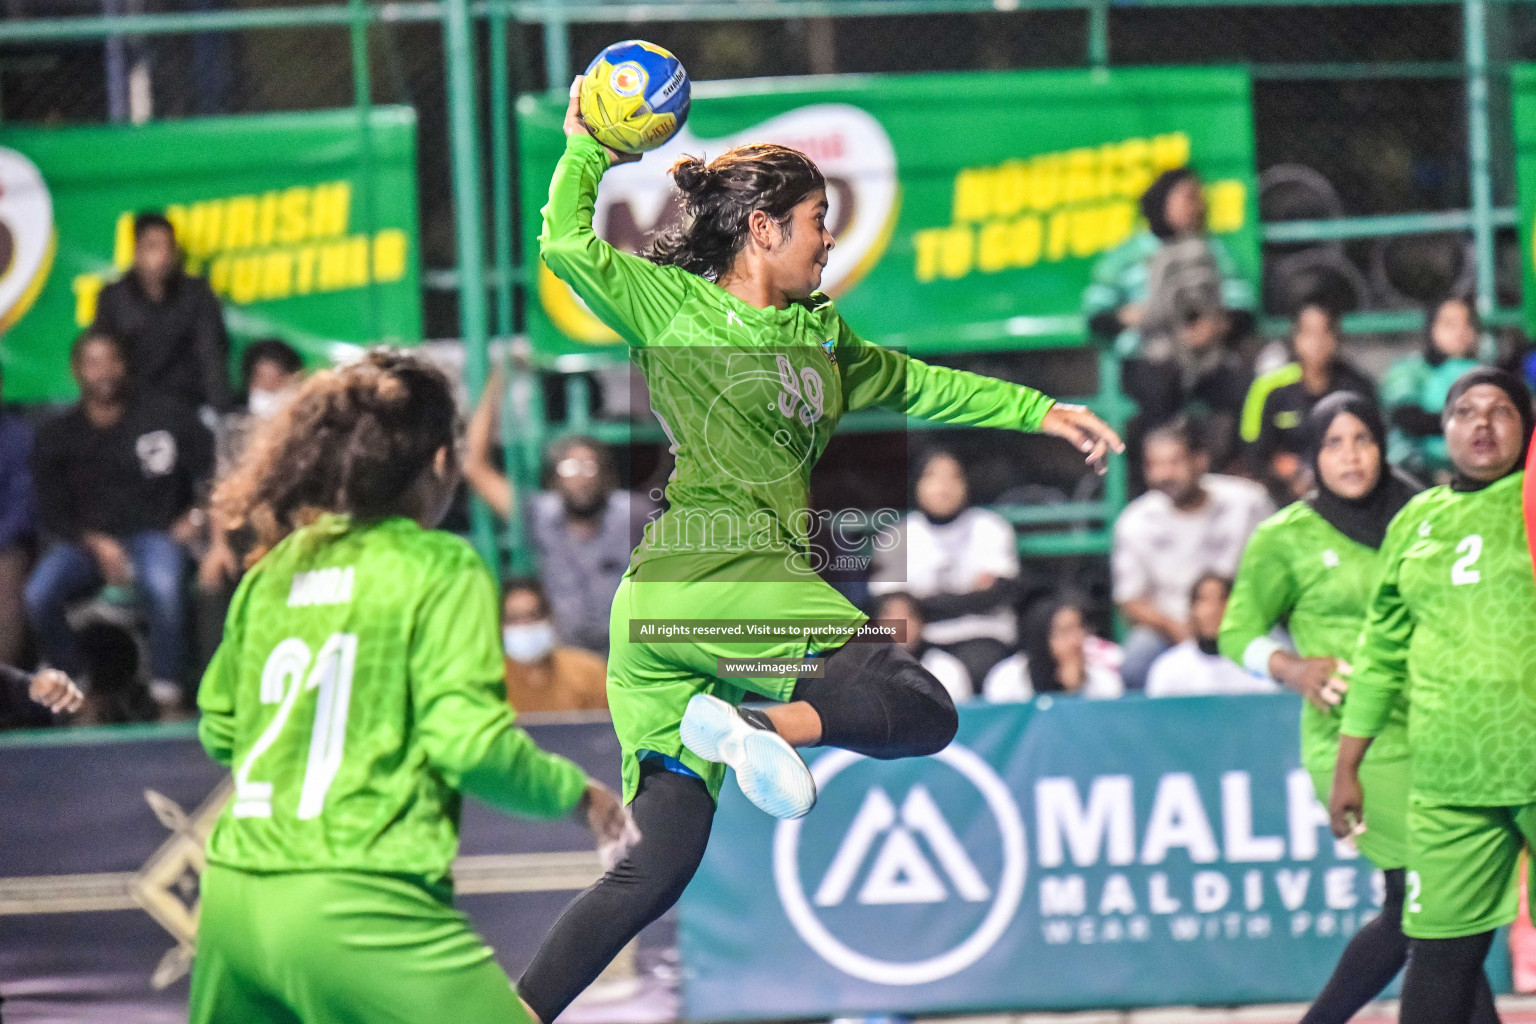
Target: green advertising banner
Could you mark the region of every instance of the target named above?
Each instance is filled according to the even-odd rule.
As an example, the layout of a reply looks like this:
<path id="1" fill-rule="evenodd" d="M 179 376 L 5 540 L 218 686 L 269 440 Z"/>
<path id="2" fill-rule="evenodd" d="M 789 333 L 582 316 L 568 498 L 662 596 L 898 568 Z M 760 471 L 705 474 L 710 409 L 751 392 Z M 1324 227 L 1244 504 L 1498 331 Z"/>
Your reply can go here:
<path id="1" fill-rule="evenodd" d="M 1519 224 L 1522 253 L 1522 288 L 1525 331 L 1536 336 L 1536 64 L 1518 64 L 1511 67 L 1513 129 L 1519 202 Z"/>
<path id="2" fill-rule="evenodd" d="M 1249 76 L 1237 68 L 1175 68 L 870 76 L 696 84 L 690 120 L 677 138 L 638 163 L 612 168 L 604 178 L 594 221 L 601 236 L 631 252 L 679 216 L 667 170 L 682 153 L 716 156 L 730 146 L 759 140 L 788 144 L 812 156 L 829 180 L 830 224 L 837 241 L 823 284 L 854 328 L 871 340 L 920 352 L 1070 343 L 1082 339 L 1081 298 L 1096 259 L 1140 230 L 1137 199 L 1158 172 L 1191 163 L 1206 179 L 1210 230 L 1223 238 L 1244 276 L 1256 283 L 1260 268 Z M 617 349 L 617 339 L 540 263 L 527 321 L 536 349 L 546 357 Z M 519 103 L 526 251 L 536 253 L 541 209 L 562 144 L 563 98 L 525 96 Z"/>
<path id="3" fill-rule="evenodd" d="M 717 1021 L 1067 1010 L 1309 1001 L 1322 989 L 1348 940 L 1377 914 L 1384 892 L 1381 874 L 1352 848 L 1335 841 L 1298 754 L 1299 698 L 1283 695 L 1089 701 L 1043 697 L 1032 704 L 962 705 L 957 740 L 933 757 L 878 762 L 843 750 L 809 751 L 805 757 L 818 784 L 818 806 L 803 819 L 780 822 L 750 805 L 733 781 L 723 789 L 706 857 L 680 903 L 679 941 L 684 969 L 684 1020 Z M 1500 941 L 1489 960 L 1489 977 L 1498 992 L 1510 988 L 1508 946 Z"/>
<path id="4" fill-rule="evenodd" d="M 68 399 L 75 393 L 66 358 L 72 339 L 93 319 L 99 291 L 132 264 L 133 216 L 143 210 L 163 210 L 176 228 L 191 272 L 205 276 L 224 304 L 227 325 L 235 339 L 281 336 L 318 362 L 332 356 L 336 344 L 420 342 L 422 331 L 416 191 L 415 112 L 409 107 L 375 108 L 366 123 L 352 110 L 165 122 L 134 127 L 0 128 L 0 344 L 7 401 L 38 402 Z"/>

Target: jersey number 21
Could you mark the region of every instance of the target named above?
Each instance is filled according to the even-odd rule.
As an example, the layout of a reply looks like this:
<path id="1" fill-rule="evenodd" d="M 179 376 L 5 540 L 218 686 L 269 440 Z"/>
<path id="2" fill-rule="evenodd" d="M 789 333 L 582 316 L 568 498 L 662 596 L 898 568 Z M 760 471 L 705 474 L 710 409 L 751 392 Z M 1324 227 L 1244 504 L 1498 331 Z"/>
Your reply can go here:
<path id="1" fill-rule="evenodd" d="M 235 775 L 235 800 L 232 811 L 235 817 L 271 817 L 274 783 L 251 779 L 255 763 L 270 749 L 284 729 L 300 695 L 318 689 L 306 767 L 301 787 L 296 817 L 305 821 L 320 815 L 326 795 L 339 770 L 343 754 L 351 690 L 359 643 L 356 634 L 331 634 L 316 656 L 301 638 L 288 638 L 277 645 L 265 663 L 260 682 L 259 696 L 262 704 L 279 704 L 276 713 L 250 749 Z"/>

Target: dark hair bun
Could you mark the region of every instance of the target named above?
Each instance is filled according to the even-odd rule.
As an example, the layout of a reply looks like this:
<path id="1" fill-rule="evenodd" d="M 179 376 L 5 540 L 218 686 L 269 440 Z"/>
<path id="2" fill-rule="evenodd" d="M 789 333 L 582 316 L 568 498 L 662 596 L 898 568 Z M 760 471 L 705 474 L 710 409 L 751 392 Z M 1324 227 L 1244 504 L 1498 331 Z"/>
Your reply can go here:
<path id="1" fill-rule="evenodd" d="M 674 164 L 671 171 L 678 188 L 685 194 L 695 194 L 703 190 L 706 186 L 710 173 L 704 160 L 696 156 L 685 156 Z"/>

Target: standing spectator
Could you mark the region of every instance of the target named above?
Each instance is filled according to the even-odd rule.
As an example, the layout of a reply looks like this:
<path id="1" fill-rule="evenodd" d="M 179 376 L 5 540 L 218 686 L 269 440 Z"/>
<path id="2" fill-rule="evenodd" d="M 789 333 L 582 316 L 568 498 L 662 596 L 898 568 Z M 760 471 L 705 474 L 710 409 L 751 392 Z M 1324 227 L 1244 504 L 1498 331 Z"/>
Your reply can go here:
<path id="1" fill-rule="evenodd" d="M 1218 636 L 1232 588 L 1232 578 L 1216 573 L 1204 573 L 1196 582 L 1191 592 L 1189 638 L 1160 655 L 1151 666 L 1146 685 L 1147 697 L 1222 695 L 1279 692 L 1279 686 L 1271 679 L 1253 675 L 1219 653 Z"/>
<path id="2" fill-rule="evenodd" d="M 1388 451 L 1389 461 L 1421 479 L 1437 483 L 1447 483 L 1452 469 L 1442 432 L 1441 413 L 1452 385 L 1459 377 L 1480 365 L 1476 357 L 1481 327 L 1475 307 L 1467 297 L 1451 296 L 1438 301 L 1427 312 L 1423 350 L 1393 363 L 1382 381 L 1381 396 L 1391 428 Z"/>
<path id="3" fill-rule="evenodd" d="M 100 292 L 93 330 L 116 337 L 125 344 L 132 381 L 139 393 L 169 399 L 194 409 L 207 405 L 219 412 L 229 407 L 228 364 L 229 344 L 220 306 L 206 280 L 184 273 L 181 253 L 171 224 L 161 213 L 145 212 L 134 218 L 134 262 L 127 274 Z"/>
<path id="4" fill-rule="evenodd" d="M 157 691 L 181 678 L 184 647 L 186 548 L 198 536 L 201 516 L 196 503 L 213 469 L 212 438 L 187 407 L 136 395 L 129 386 L 126 357 L 122 345 L 110 336 L 91 329 L 72 346 L 71 365 L 81 396 L 79 403 L 42 426 L 32 458 L 40 529 L 51 544 L 28 582 L 25 593 L 28 616 L 49 662 L 74 674 L 81 664 L 77 639 L 65 617 L 66 605 L 107 585 L 135 588 L 148 614 L 150 659 Z"/>
<path id="5" fill-rule="evenodd" d="M 903 590 L 918 599 L 924 623 L 923 639 L 960 659 L 971 680 L 984 679 L 988 671 L 1005 657 L 1016 641 L 1017 618 L 1013 609 L 1020 569 L 1014 528 L 995 511 L 968 506 L 968 487 L 963 468 L 954 455 L 941 451 L 930 454 L 921 466 L 915 493 L 916 508 L 897 526 L 894 542 L 877 551 L 869 589 L 877 596 Z"/>
<path id="6" fill-rule="evenodd" d="M 1167 648 L 1189 639 L 1190 598 L 1195 580 L 1208 573 L 1233 576 L 1250 533 L 1275 509 L 1262 487 L 1250 481 L 1208 472 L 1209 461 L 1188 420 L 1178 420 L 1155 429 L 1145 440 L 1145 471 L 1149 491 L 1126 506 L 1115 525 L 1112 558 L 1114 600 L 1133 627 L 1125 639 L 1123 677 L 1127 688 L 1141 689 L 1152 661 Z"/>
<path id="7" fill-rule="evenodd" d="M 518 713 L 607 709 L 605 660 L 587 650 L 558 645 L 546 595 L 536 579 L 510 580 L 504 588 L 502 625 L 508 699 Z"/>
<path id="8" fill-rule="evenodd" d="M 1131 429 L 1133 459 L 1142 434 L 1182 412 L 1200 415 L 1210 423 L 1216 465 L 1224 466 L 1234 451 L 1242 406 L 1252 375 L 1231 344 L 1253 332 L 1256 299 L 1252 284 L 1238 276 L 1226 246 L 1206 233 L 1206 207 L 1200 177 L 1188 167 L 1163 172 L 1143 194 L 1140 206 L 1147 228 L 1101 258 L 1082 300 L 1090 334 L 1102 343 L 1111 344 L 1127 363 L 1123 377 L 1128 395 L 1137 401 L 1140 411 Z"/>
<path id="9" fill-rule="evenodd" d="M 0 664 L 15 665 L 23 645 L 26 623 L 23 600 L 23 593 L 33 553 L 35 525 L 35 510 L 30 462 L 35 434 L 27 420 L 12 412 L 0 412 Z"/>
<path id="10" fill-rule="evenodd" d="M 295 349 L 279 339 L 262 339 L 247 347 L 242 356 L 241 392 L 244 398 L 237 407 L 220 417 L 215 433 L 215 480 L 222 480 L 232 473 L 244 453 L 256 428 L 277 414 L 295 394 L 303 379 L 303 359 Z M 210 514 L 208 546 L 198 563 L 195 620 L 198 666 L 207 666 L 221 640 L 225 617 L 242 569 L 241 545 L 218 520 L 216 515 Z"/>
<path id="11" fill-rule="evenodd" d="M 1313 482 L 1307 459 L 1308 445 L 1306 422 L 1313 407 L 1325 396 L 1340 391 L 1352 392 L 1374 404 L 1376 396 L 1375 382 L 1339 354 L 1340 338 L 1338 313 L 1318 301 L 1305 302 L 1297 313 L 1290 341 L 1293 362 L 1256 382 L 1250 391 L 1244 411 L 1243 440 L 1252 444 L 1252 462 L 1261 479 L 1269 480 L 1289 502 L 1307 493 Z"/>
<path id="12" fill-rule="evenodd" d="M 617 474 L 608 448 L 590 438 L 572 435 L 558 441 L 549 449 L 547 478 L 552 488 L 529 495 L 521 508 L 525 529 L 538 555 L 540 576 L 550 606 L 557 637 L 563 643 L 606 655 L 608 648 L 609 614 L 615 592 L 627 567 L 634 544 L 652 507 L 644 498 L 617 487 Z M 471 487 L 503 520 L 511 520 L 517 500 L 514 485 L 492 460 L 492 437 L 505 381 L 499 369 L 492 375 L 467 429 L 464 474 Z"/>
<path id="13" fill-rule="evenodd" d="M 963 663 L 953 655 L 923 640 L 924 622 L 920 603 L 910 594 L 903 591 L 893 591 L 885 594 L 875 604 L 871 618 L 882 620 L 901 620 L 903 630 L 896 642 L 917 658 L 921 665 L 937 678 L 957 704 L 973 699 L 975 695 L 973 683 Z"/>
<path id="14" fill-rule="evenodd" d="M 1021 650 L 998 664 L 985 679 L 982 692 L 986 700 L 993 702 L 1025 702 L 1040 694 L 1056 693 L 1093 699 L 1114 699 L 1123 695 L 1124 687 L 1120 671 L 1123 655 L 1118 645 L 1091 634 L 1087 625 L 1086 603 L 1076 596 L 1043 599 L 1028 611 L 1021 626 Z"/>

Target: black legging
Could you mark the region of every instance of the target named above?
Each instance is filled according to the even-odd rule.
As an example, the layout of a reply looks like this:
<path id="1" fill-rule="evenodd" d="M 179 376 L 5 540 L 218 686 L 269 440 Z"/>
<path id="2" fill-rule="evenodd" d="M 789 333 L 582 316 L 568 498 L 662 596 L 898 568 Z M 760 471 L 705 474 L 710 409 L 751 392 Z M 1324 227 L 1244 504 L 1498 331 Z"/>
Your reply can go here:
<path id="1" fill-rule="evenodd" d="M 629 808 L 643 837 L 625 859 L 575 899 L 555 924 L 517 986 L 521 996 L 542 1023 L 552 1022 L 601 972 L 630 940 L 677 901 L 697 870 L 706 848 L 716 806 L 702 780 L 667 770 L 654 759 L 642 763 L 638 790 Z M 793 696 L 810 704 L 822 720 L 822 745 L 839 747 L 880 759 L 929 755 L 943 749 L 954 737 L 959 717 L 944 687 L 907 652 L 895 644 L 848 644 L 827 656 L 824 678 L 798 680 Z"/>
<path id="2" fill-rule="evenodd" d="M 1358 931 L 1346 947 L 1327 984 L 1299 1024 L 1344 1024 L 1364 1005 L 1377 997 L 1408 961 L 1410 940 L 1402 933 L 1401 922 L 1405 891 L 1405 870 L 1400 868 L 1385 871 L 1385 897 L 1379 915 Z M 1472 1015 L 1468 1020 L 1474 1024 L 1498 1024 L 1491 989 L 1479 958 Z M 1406 983 L 1403 1008 L 1408 1008 Z M 1422 1020 L 1441 1020 L 1432 1014 Z"/>
<path id="3" fill-rule="evenodd" d="M 1499 1021 L 1484 966 L 1494 934 L 1490 932 L 1450 939 L 1410 939 L 1408 962 L 1401 997 L 1400 1024 L 1467 1024 Z"/>

